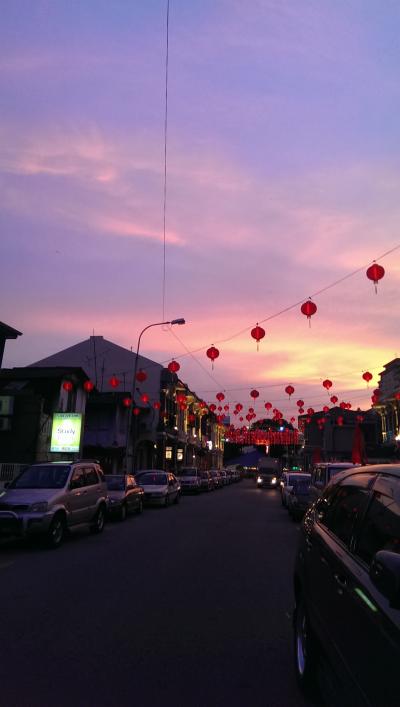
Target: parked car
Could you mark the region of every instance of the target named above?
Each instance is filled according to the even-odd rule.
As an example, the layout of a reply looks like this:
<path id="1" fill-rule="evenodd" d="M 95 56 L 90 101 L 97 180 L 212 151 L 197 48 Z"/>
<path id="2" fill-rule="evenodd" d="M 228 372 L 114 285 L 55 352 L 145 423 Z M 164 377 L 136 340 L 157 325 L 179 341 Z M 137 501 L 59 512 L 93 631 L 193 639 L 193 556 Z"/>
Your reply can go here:
<path id="1" fill-rule="evenodd" d="M 121 521 L 125 520 L 128 514 L 134 512 L 139 514 L 143 511 L 144 497 L 144 489 L 137 484 L 134 476 L 130 475 L 105 475 L 108 492 L 108 512 L 111 517 L 116 517 Z"/>
<path id="2" fill-rule="evenodd" d="M 206 470 L 201 470 L 200 474 L 201 488 L 203 490 L 208 491 L 212 491 L 214 488 L 214 484 L 212 476 L 210 472 Z"/>
<path id="3" fill-rule="evenodd" d="M 181 491 L 181 486 L 179 481 L 173 474 L 160 470 L 142 470 L 136 472 L 135 478 L 139 486 L 143 487 L 145 503 L 151 505 L 161 505 L 166 507 L 173 503 L 179 503 Z"/>
<path id="4" fill-rule="evenodd" d="M 286 507 L 288 506 L 288 499 L 293 489 L 293 484 L 297 476 L 304 476 L 303 472 L 283 472 L 280 482 L 281 496 L 281 501 L 283 506 Z M 311 475 L 306 473 L 305 478 L 310 481 L 311 479 Z"/>
<path id="5" fill-rule="evenodd" d="M 399 704 L 398 669 L 400 662 L 400 465 L 375 465 L 349 469 L 334 476 L 320 497 L 305 514 L 301 529 L 294 575 L 295 604 L 294 619 L 295 667 L 298 681 L 305 690 L 311 690 L 321 664 L 324 663 L 324 675 L 329 670 L 330 679 L 338 704 L 395 707 Z"/>
<path id="6" fill-rule="evenodd" d="M 32 465 L 23 470 L 0 495 L 0 535 L 14 535 L 24 537 L 32 535 L 44 535 L 49 546 L 55 548 L 61 544 L 67 530 L 83 524 L 88 524 L 92 532 L 99 533 L 103 530 L 107 508 L 107 488 L 103 472 L 97 463 L 81 461 L 75 463 L 69 462 L 52 462 Z"/>
<path id="7" fill-rule="evenodd" d="M 211 468 L 210 473 L 212 477 L 214 485 L 214 488 L 217 489 L 222 488 L 223 483 L 220 475 L 217 469 L 212 469 Z"/>
<path id="8" fill-rule="evenodd" d="M 229 484 L 229 481 L 227 473 L 225 469 L 220 469 L 219 472 L 219 474 L 222 480 L 222 485 L 225 486 Z"/>
<path id="9" fill-rule="evenodd" d="M 198 493 L 202 490 L 201 479 L 201 474 L 197 467 L 182 467 L 178 472 L 177 476 L 178 476 L 181 486 L 182 492 L 194 492 Z"/>
<path id="10" fill-rule="evenodd" d="M 323 462 L 315 465 L 311 473 L 310 500 L 313 502 L 319 498 L 332 477 L 342 471 L 350 468 L 354 468 L 354 464 L 350 462 Z"/>
<path id="11" fill-rule="evenodd" d="M 294 477 L 290 481 L 291 485 L 291 489 L 287 497 L 287 501 L 286 503 L 289 514 L 294 520 L 300 520 L 310 504 L 310 489 L 311 475 L 304 473 L 297 473 L 295 474 L 290 474 L 290 477 Z"/>

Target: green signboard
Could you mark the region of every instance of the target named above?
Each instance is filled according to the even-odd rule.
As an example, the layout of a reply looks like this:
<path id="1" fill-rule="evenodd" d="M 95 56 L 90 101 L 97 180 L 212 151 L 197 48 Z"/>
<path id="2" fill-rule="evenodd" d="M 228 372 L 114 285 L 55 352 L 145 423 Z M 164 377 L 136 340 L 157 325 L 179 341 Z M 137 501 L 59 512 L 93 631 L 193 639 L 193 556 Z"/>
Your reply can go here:
<path id="1" fill-rule="evenodd" d="M 82 414 L 78 413 L 54 413 L 53 418 L 50 452 L 60 452 L 79 453 L 80 449 L 80 445 L 82 424 Z"/>

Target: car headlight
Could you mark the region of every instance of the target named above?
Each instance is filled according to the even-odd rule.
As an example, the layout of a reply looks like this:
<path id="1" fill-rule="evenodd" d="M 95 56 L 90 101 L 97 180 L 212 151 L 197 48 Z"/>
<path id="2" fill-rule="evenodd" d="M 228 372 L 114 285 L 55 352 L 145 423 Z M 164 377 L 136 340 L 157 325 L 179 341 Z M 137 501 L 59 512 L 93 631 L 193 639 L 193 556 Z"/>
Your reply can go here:
<path id="1" fill-rule="evenodd" d="M 30 512 L 35 512 L 42 513 L 47 512 L 48 508 L 48 503 L 47 501 L 43 501 L 41 502 L 37 502 L 33 504 L 29 507 Z"/>
<path id="2" fill-rule="evenodd" d="M 277 482 L 277 478 L 275 477 L 273 477 L 271 481 L 272 484 L 276 484 Z"/>
<path id="3" fill-rule="evenodd" d="M 262 478 L 260 477 L 257 478 L 257 483 L 262 483 Z"/>

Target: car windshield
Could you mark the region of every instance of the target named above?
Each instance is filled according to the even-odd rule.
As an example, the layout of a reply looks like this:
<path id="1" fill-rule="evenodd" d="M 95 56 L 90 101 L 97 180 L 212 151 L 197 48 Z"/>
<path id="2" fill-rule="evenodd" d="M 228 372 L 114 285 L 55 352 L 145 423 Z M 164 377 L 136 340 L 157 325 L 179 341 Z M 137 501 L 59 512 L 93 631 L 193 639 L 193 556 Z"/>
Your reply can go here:
<path id="1" fill-rule="evenodd" d="M 115 491 L 123 490 L 125 489 L 125 485 L 124 476 L 107 476 L 105 477 L 108 490 Z"/>
<path id="2" fill-rule="evenodd" d="M 179 469 L 178 475 L 181 476 L 197 476 L 197 469 L 193 468 L 184 468 L 180 470 Z"/>
<path id="3" fill-rule="evenodd" d="M 10 484 L 9 488 L 20 489 L 52 489 L 63 488 L 67 481 L 71 467 L 68 465 L 36 465 L 27 468 Z"/>
<path id="4" fill-rule="evenodd" d="M 137 476 L 137 483 L 140 485 L 167 485 L 167 478 L 166 474 L 157 472 L 155 473 L 147 472 Z"/>

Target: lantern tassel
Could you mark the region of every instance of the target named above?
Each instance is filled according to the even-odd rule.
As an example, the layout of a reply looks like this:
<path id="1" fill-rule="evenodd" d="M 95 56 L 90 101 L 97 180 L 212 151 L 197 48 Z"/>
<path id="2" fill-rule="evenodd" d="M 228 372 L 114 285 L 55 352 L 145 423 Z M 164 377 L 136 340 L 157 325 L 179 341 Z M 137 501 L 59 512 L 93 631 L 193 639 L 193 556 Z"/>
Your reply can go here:
<path id="1" fill-rule="evenodd" d="M 377 294 L 377 281 L 375 281 L 374 284 L 375 290 L 375 294 Z"/>

